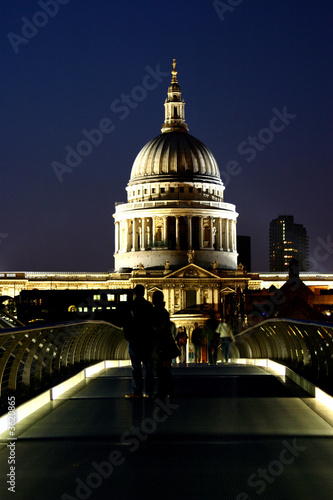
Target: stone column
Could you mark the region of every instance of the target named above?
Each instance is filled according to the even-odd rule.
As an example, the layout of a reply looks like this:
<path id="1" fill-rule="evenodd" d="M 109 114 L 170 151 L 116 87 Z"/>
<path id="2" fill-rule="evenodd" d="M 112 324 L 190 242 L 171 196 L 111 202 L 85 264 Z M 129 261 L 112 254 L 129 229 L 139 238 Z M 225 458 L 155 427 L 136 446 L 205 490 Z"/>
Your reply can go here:
<path id="1" fill-rule="evenodd" d="M 201 304 L 201 289 L 199 286 L 196 291 L 196 302 L 198 305 Z"/>
<path id="2" fill-rule="evenodd" d="M 119 251 L 119 223 L 117 220 L 115 223 L 115 253 L 118 253 Z"/>
<path id="3" fill-rule="evenodd" d="M 218 244 L 220 251 L 223 251 L 223 244 L 222 237 L 223 235 L 222 220 L 223 219 L 219 218 L 219 246 Z"/>
<path id="4" fill-rule="evenodd" d="M 175 311 L 175 289 L 173 285 L 172 288 L 170 290 L 170 297 L 169 308 L 170 306 L 169 312 L 171 316 Z"/>
<path id="5" fill-rule="evenodd" d="M 151 240 L 151 244 L 153 245 L 155 240 L 156 224 L 156 218 L 154 215 L 152 218 L 152 229 Z"/>
<path id="6" fill-rule="evenodd" d="M 142 243 L 142 226 L 138 221 L 138 226 L 137 228 L 138 232 L 135 241 L 136 250 L 140 250 Z"/>
<path id="7" fill-rule="evenodd" d="M 225 321 L 226 315 L 226 310 L 225 295 L 223 295 L 221 299 L 222 305 L 223 318 Z"/>
<path id="8" fill-rule="evenodd" d="M 136 250 L 136 220 L 138 219 L 133 218 L 132 225 L 132 246 L 131 250 L 132 252 Z"/>
<path id="9" fill-rule="evenodd" d="M 146 219 L 144 216 L 142 219 L 142 223 L 141 240 L 141 251 L 145 251 L 146 245 Z"/>
<path id="10" fill-rule="evenodd" d="M 163 233 L 162 238 L 165 243 L 167 240 L 167 216 L 163 216 Z"/>
<path id="11" fill-rule="evenodd" d="M 229 248 L 229 221 L 228 219 L 224 222 L 226 222 L 225 232 L 226 242 L 225 250 L 227 251 L 231 250 Z"/>
<path id="12" fill-rule="evenodd" d="M 130 221 L 126 220 L 124 222 L 125 227 L 124 236 L 124 251 L 127 252 L 129 251 L 130 245 L 129 236 L 129 232 L 128 228 L 129 222 Z"/>
<path id="13" fill-rule="evenodd" d="M 211 304 L 213 303 L 213 295 L 212 290 L 209 286 L 208 291 L 208 303 Z"/>
<path id="14" fill-rule="evenodd" d="M 229 222 L 229 251 L 232 251 L 233 244 L 232 225 L 232 221 L 231 219 L 227 222 Z"/>
<path id="15" fill-rule="evenodd" d="M 179 289 L 180 305 L 180 310 L 184 309 L 184 285 L 180 285 Z"/>
<path id="16" fill-rule="evenodd" d="M 192 216 L 188 216 L 187 218 L 188 226 L 188 248 L 191 249 L 192 249 Z"/>
<path id="17" fill-rule="evenodd" d="M 236 221 L 233 221 L 233 251 L 236 251 L 237 250 L 236 246 L 237 248 L 236 237 Z"/>
<path id="18" fill-rule="evenodd" d="M 175 219 L 175 224 L 176 240 L 176 250 L 178 250 L 180 249 L 179 232 L 179 216 L 176 216 Z"/>
<path id="19" fill-rule="evenodd" d="M 213 293 L 214 299 L 214 303 L 217 307 L 219 304 L 219 290 L 215 288 L 214 288 Z"/>
<path id="20" fill-rule="evenodd" d="M 203 249 L 204 247 L 204 220 L 203 216 L 200 216 L 200 249 Z"/>
<path id="21" fill-rule="evenodd" d="M 214 249 L 213 244 L 213 217 L 210 217 L 210 249 Z"/>
<path id="22" fill-rule="evenodd" d="M 150 226 L 147 222 L 147 230 L 146 239 L 147 237 L 146 242 L 147 246 L 150 246 L 151 242 L 151 231 Z"/>

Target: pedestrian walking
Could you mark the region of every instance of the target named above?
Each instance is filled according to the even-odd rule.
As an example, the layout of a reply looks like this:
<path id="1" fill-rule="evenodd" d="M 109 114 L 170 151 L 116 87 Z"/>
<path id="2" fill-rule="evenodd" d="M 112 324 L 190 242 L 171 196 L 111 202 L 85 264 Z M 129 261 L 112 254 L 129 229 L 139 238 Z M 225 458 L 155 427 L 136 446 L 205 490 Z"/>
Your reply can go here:
<path id="1" fill-rule="evenodd" d="M 225 363 L 228 363 L 231 344 L 235 341 L 231 326 L 226 322 L 222 321 L 218 326 L 216 330 L 216 331 L 219 335 L 221 348 L 223 355 Z"/>
<path id="2" fill-rule="evenodd" d="M 172 333 L 172 326 L 170 320 L 168 311 L 164 307 L 163 293 L 160 291 L 155 291 L 153 295 L 153 312 L 152 316 L 153 338 L 153 362 L 157 377 L 158 383 L 158 388 L 156 397 L 163 398 L 174 395 L 174 388 L 171 373 L 171 362 L 173 358 L 178 357 L 180 353 Z"/>
<path id="3" fill-rule="evenodd" d="M 209 318 L 206 322 L 204 328 L 204 334 L 207 340 L 208 360 L 209 365 L 217 365 L 217 356 L 219 341 L 219 335 L 216 331 L 219 324 L 220 315 L 217 311 L 212 311 Z"/>
<path id="4" fill-rule="evenodd" d="M 130 308 L 124 327 L 124 336 L 128 343 L 128 351 L 130 356 L 132 368 L 132 392 L 124 396 L 129 399 L 140 398 L 143 396 L 143 378 L 144 380 L 144 394 L 148 396 L 153 396 L 153 377 L 152 354 L 153 343 L 152 334 L 152 319 L 153 307 L 151 303 L 144 298 L 144 286 L 139 284 L 133 289 L 134 300 Z"/>

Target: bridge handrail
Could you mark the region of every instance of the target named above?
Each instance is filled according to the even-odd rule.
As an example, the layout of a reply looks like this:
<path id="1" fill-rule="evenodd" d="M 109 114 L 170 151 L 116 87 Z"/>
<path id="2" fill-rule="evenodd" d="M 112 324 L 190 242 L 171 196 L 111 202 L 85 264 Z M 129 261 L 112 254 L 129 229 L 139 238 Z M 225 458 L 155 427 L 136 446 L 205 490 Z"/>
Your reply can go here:
<path id="1" fill-rule="evenodd" d="M 290 318 L 282 319 L 273 318 L 261 322 L 236 335 L 231 352 L 231 357 L 250 358 L 268 358 L 285 364 L 293 369 L 299 369 L 311 375 L 316 379 L 333 375 L 333 324 L 321 322 L 299 320 Z"/>
<path id="2" fill-rule="evenodd" d="M 122 329 L 105 321 L 87 320 L 67 323 L 30 326 L 14 328 L 0 332 L 0 396 L 11 393 L 23 395 L 39 389 L 52 380 L 53 381 L 75 368 L 81 368 L 85 365 L 109 359 L 128 359 L 127 343 L 124 339 Z"/>

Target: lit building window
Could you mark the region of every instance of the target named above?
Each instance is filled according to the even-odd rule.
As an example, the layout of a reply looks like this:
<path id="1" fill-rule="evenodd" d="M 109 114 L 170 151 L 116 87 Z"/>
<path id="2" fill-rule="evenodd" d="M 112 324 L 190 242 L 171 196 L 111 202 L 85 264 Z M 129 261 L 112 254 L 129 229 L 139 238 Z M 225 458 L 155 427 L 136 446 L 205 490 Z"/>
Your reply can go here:
<path id="1" fill-rule="evenodd" d="M 127 295 L 125 294 L 121 294 L 119 297 L 119 301 L 122 302 L 128 301 L 127 300 Z"/>

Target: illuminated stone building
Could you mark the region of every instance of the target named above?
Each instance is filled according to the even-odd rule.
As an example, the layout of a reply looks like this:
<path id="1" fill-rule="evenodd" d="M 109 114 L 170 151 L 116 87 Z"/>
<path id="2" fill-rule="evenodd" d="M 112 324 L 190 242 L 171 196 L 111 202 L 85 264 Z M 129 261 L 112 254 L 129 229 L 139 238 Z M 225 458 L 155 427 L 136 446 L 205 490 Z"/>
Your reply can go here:
<path id="1" fill-rule="evenodd" d="M 176 64 L 174 60 L 171 81 L 165 102 L 165 118 L 161 134 L 149 142 L 141 149 L 134 162 L 127 187 L 127 203 L 117 203 L 114 216 L 115 234 L 115 247 L 114 251 L 115 271 L 111 273 L 17 273 L 0 275 L 3 294 L 16 295 L 23 289 L 120 289 L 132 288 L 139 282 L 146 287 L 146 295 L 149 299 L 156 289 L 163 291 L 167 309 L 172 314 L 191 308 L 199 311 L 201 306 L 217 308 L 223 308 L 224 297 L 238 289 L 244 289 L 249 279 L 242 267 L 237 268 L 236 223 L 238 215 L 234 205 L 224 201 L 224 187 L 216 160 L 208 148 L 200 141 L 188 133 L 188 127 L 185 121 L 185 105 L 177 78 Z"/>
<path id="2" fill-rule="evenodd" d="M 272 284 L 278 288 L 287 280 L 287 274 L 268 273 L 264 275 L 247 273 L 240 262 L 237 267 L 236 223 L 238 215 L 234 205 L 224 201 L 224 187 L 215 158 L 205 145 L 189 134 L 185 118 L 185 105 L 177 79 L 176 65 L 174 61 L 171 81 L 165 103 L 165 118 L 161 134 L 150 141 L 141 149 L 134 162 L 127 187 L 127 203 L 117 203 L 114 216 L 115 244 L 114 254 L 115 268 L 113 272 L 92 273 L 54 272 L 0 272 L 0 295 L 15 297 L 23 290 L 111 290 L 130 289 L 139 283 L 144 285 L 147 298 L 151 299 L 155 289 L 163 292 L 166 306 L 176 323 L 188 327 L 189 333 L 195 321 L 202 325 L 211 307 L 227 314 L 228 296 L 234 296 L 233 311 L 237 315 L 237 299 L 240 291 L 267 288 Z M 333 288 L 332 275 L 322 276 L 308 275 L 301 278 L 307 283 L 328 290 Z"/>
<path id="3" fill-rule="evenodd" d="M 188 127 L 185 121 L 185 105 L 177 78 L 176 64 L 174 60 L 171 81 L 165 102 L 165 119 L 160 135 L 151 140 L 141 149 L 134 162 L 127 187 L 127 203 L 117 203 L 114 216 L 115 226 L 115 272 L 121 274 L 130 272 L 132 282 L 144 284 L 149 298 L 156 289 L 163 291 L 167 308 L 172 314 L 205 304 L 216 309 L 223 307 L 223 297 L 239 288 L 244 289 L 249 279 L 241 268 L 237 269 L 236 227 L 237 215 L 235 206 L 224 201 L 224 188 L 216 160 L 208 148 L 200 141 L 188 133 Z M 184 312 L 186 322 L 188 314 Z"/>
<path id="4" fill-rule="evenodd" d="M 146 269 L 159 268 L 164 265 L 173 269 L 185 265 L 189 258 L 198 265 L 206 268 L 211 266 L 213 261 L 216 269 L 237 269 L 236 228 L 237 213 L 234 205 L 224 202 L 224 187 L 215 158 L 206 146 L 188 133 L 188 127 L 185 121 L 185 103 L 182 98 L 174 62 L 171 83 L 165 103 L 165 121 L 162 127 L 162 134 L 154 138 L 144 146 L 135 159 L 127 189 L 127 204 L 117 204 L 114 216 L 115 222 L 115 269 L 121 271 L 141 265 Z"/>

